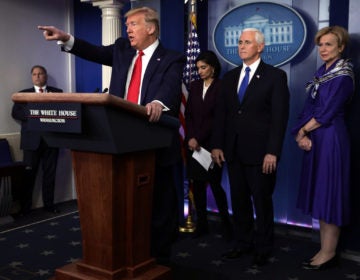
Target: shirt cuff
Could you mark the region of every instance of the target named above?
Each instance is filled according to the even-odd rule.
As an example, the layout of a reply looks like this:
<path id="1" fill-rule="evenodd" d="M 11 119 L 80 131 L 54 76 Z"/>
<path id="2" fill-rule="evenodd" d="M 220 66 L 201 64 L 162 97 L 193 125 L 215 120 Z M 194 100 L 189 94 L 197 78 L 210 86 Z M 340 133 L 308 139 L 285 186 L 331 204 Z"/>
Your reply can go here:
<path id="1" fill-rule="evenodd" d="M 170 111 L 170 109 L 166 106 L 163 104 L 164 103 L 158 100 L 154 100 L 151 102 L 156 102 L 162 105 L 163 106 L 163 110 L 161 111 Z"/>
<path id="2" fill-rule="evenodd" d="M 63 50 L 67 51 L 71 51 L 72 47 L 73 49 L 74 43 L 74 35 L 73 37 L 70 33 L 69 36 L 70 34 L 70 39 L 68 41 L 64 42 L 59 40 L 58 42 L 57 40 L 57 44 L 61 46 L 63 49 Z"/>

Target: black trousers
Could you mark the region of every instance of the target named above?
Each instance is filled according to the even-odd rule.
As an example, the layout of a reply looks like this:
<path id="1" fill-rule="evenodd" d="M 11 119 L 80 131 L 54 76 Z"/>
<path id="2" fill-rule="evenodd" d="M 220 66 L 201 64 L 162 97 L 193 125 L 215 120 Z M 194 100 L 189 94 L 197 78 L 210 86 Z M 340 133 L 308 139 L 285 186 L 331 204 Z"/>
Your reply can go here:
<path id="1" fill-rule="evenodd" d="M 153 195 L 153 200 L 151 228 L 151 256 L 157 259 L 158 263 L 166 263 L 170 261 L 172 245 L 175 242 L 178 236 L 179 217 L 178 210 L 178 201 L 174 174 L 176 171 L 176 165 L 170 165 L 166 166 L 156 165 L 155 172 Z"/>
<path id="2" fill-rule="evenodd" d="M 274 229 L 274 218 L 272 197 L 276 180 L 276 174 L 274 173 L 269 175 L 263 174 L 261 165 L 245 165 L 235 161 L 233 162 L 228 162 L 228 169 L 230 185 L 232 207 L 234 226 L 234 237 L 236 241 L 236 247 L 239 249 L 254 247 L 257 253 L 266 254 L 271 253 L 273 247 Z"/>
<path id="3" fill-rule="evenodd" d="M 224 223 L 229 223 L 229 219 L 228 206 L 226 194 L 222 187 L 221 183 L 222 173 L 222 169 L 215 164 L 214 168 L 209 170 L 208 175 L 208 180 L 201 179 L 193 179 L 193 192 L 194 196 L 195 206 L 197 217 L 197 227 L 199 230 L 207 228 L 207 187 L 209 182 L 209 184 L 212 192 L 221 218 Z"/>
<path id="4" fill-rule="evenodd" d="M 21 206 L 21 211 L 25 212 L 30 210 L 32 205 L 32 196 L 39 167 L 41 163 L 43 173 L 42 180 L 42 198 L 44 207 L 49 207 L 53 206 L 54 202 L 54 198 L 55 182 L 57 163 L 59 150 L 55 148 L 48 147 L 43 141 L 37 150 L 33 151 L 28 150 L 24 150 L 24 163 L 26 164 L 25 177 L 25 185 L 22 192 L 20 200 Z"/>

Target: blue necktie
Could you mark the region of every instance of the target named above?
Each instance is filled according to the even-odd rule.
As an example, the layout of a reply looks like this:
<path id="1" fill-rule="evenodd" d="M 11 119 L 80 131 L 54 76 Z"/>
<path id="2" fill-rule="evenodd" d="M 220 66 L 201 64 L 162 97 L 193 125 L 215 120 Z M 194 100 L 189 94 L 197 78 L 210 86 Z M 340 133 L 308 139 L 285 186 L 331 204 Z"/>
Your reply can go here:
<path id="1" fill-rule="evenodd" d="M 249 82 L 249 74 L 251 69 L 248 67 L 246 67 L 245 71 L 245 75 L 242 81 L 239 89 L 238 96 L 240 103 L 241 103 L 245 94 L 245 92 Z"/>

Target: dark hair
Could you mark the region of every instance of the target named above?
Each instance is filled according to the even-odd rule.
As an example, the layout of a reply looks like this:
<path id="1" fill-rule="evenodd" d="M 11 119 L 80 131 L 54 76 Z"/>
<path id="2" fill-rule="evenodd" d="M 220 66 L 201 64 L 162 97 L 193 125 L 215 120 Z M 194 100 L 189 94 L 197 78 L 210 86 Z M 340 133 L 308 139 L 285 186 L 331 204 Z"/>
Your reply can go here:
<path id="1" fill-rule="evenodd" d="M 206 51 L 202 52 L 198 55 L 198 56 L 195 61 L 195 65 L 198 61 L 202 61 L 208 64 L 214 68 L 214 72 L 213 76 L 214 78 L 218 78 L 220 74 L 221 70 L 221 65 L 218 58 L 214 52 L 209 50 Z"/>
<path id="2" fill-rule="evenodd" d="M 37 68 L 42 69 L 42 70 L 46 75 L 47 73 L 47 71 L 45 67 L 41 65 L 34 65 L 31 69 L 31 75 L 33 71 L 36 67 Z"/>

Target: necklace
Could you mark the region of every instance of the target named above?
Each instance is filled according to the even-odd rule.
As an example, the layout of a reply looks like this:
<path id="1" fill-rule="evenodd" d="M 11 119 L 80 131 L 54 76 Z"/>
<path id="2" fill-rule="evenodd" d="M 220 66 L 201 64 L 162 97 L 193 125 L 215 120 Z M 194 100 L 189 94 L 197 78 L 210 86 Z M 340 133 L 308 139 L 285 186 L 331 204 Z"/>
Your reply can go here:
<path id="1" fill-rule="evenodd" d="M 208 82 L 208 84 L 204 79 L 204 88 L 208 88 L 212 83 L 213 79 L 210 79 Z"/>

